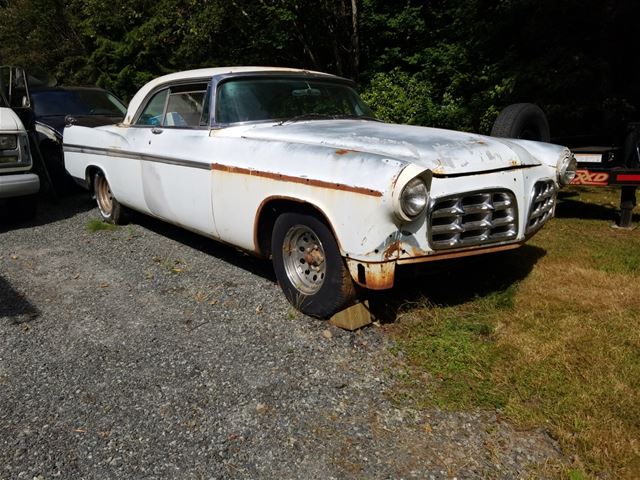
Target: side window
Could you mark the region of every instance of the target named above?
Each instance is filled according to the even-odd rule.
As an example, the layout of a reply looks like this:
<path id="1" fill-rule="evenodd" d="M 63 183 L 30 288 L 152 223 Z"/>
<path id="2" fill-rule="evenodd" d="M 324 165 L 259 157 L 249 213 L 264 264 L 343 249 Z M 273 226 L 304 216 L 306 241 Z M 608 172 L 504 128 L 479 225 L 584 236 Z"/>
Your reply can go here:
<path id="1" fill-rule="evenodd" d="M 177 85 L 162 90 L 153 95 L 136 121 L 134 125 L 147 126 L 160 126 L 168 128 L 184 128 L 204 126 L 208 125 L 208 113 L 204 113 L 208 108 L 208 83 L 198 83 L 197 84 Z M 201 123 L 204 118 L 206 123 Z"/>
<path id="2" fill-rule="evenodd" d="M 203 105 L 206 91 L 201 90 L 199 91 L 188 91 L 176 92 L 172 91 L 169 95 L 163 125 L 167 127 L 196 127 L 200 125 L 200 121 L 203 109 Z"/>
<path id="3" fill-rule="evenodd" d="M 158 126 L 161 125 L 164 109 L 169 91 L 168 89 L 164 89 L 155 94 L 148 103 L 140 115 L 135 124 L 140 125 Z"/>

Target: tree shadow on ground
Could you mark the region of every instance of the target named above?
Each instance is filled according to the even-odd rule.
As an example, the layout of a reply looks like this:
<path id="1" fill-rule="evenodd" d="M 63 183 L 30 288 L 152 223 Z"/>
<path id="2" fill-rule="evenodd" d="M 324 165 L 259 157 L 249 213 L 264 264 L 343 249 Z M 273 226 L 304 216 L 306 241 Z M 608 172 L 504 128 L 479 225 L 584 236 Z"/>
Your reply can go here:
<path id="1" fill-rule="evenodd" d="M 407 267 L 398 267 L 394 288 L 388 291 L 366 293 L 372 313 L 381 322 L 393 322 L 400 311 L 408 305 L 421 303 L 448 306 L 457 305 L 504 290 L 527 277 L 539 259 L 546 254 L 545 250 L 534 246 L 526 245 L 516 250 L 450 260 L 434 261 Z"/>
<path id="2" fill-rule="evenodd" d="M 8 319 L 15 324 L 20 324 L 36 318 L 40 315 L 40 311 L 21 294 L 15 290 L 7 280 L 0 276 L 0 319 Z"/>
<path id="3" fill-rule="evenodd" d="M 146 215 L 134 212 L 131 216 L 131 221 L 159 235 L 163 236 L 206 254 L 217 258 L 275 283 L 276 279 L 271 262 L 254 256 L 223 243 Z"/>
<path id="4" fill-rule="evenodd" d="M 22 220 L 15 218 L 15 212 L 11 211 L 15 206 L 11 203 L 3 203 L 0 207 L 0 233 L 12 230 L 44 225 L 69 218 L 81 213 L 88 211 L 95 207 L 95 202 L 87 192 L 76 192 L 54 198 L 50 195 L 39 195 L 38 201 L 37 212 L 34 218 L 26 220 Z"/>

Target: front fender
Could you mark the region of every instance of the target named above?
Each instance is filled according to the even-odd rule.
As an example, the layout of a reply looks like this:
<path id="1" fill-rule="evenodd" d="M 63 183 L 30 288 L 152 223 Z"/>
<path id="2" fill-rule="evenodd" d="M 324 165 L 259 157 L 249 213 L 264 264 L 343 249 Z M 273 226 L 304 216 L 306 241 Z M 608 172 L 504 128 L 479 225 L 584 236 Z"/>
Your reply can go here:
<path id="1" fill-rule="evenodd" d="M 373 154 L 336 149 L 332 147 L 238 138 L 226 138 L 217 133 L 215 140 L 219 160 L 212 163 L 212 189 L 214 213 L 221 239 L 245 249 L 255 251 L 255 222 L 265 201 L 273 198 L 292 199 L 309 204 L 324 215 L 334 231 L 342 256 L 383 262 L 385 245 L 393 242 L 402 223 L 394 212 L 393 193 L 402 172 L 411 164 Z"/>

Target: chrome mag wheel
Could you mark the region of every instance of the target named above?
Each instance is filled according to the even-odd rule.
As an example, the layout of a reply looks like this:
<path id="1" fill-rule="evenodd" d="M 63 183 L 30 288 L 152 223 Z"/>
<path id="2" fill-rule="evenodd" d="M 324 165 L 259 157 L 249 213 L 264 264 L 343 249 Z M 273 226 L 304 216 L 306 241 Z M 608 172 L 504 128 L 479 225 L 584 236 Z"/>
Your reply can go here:
<path id="1" fill-rule="evenodd" d="M 284 268 L 288 278 L 298 291 L 306 295 L 312 295 L 318 292 L 324 283 L 326 272 L 326 255 L 322 243 L 314 231 L 304 225 L 295 225 L 288 230 L 285 236 L 283 244 L 283 258 Z"/>
<path id="2" fill-rule="evenodd" d="M 97 175 L 95 181 L 95 191 L 97 203 L 102 215 L 106 218 L 111 216 L 113 212 L 113 196 L 110 189 L 109 185 L 103 175 Z"/>

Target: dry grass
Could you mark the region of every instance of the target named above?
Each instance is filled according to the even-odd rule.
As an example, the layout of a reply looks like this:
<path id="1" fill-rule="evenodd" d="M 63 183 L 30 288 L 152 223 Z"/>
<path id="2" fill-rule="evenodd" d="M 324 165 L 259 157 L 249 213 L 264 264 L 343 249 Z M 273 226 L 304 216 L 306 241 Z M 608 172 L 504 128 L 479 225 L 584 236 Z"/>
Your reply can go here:
<path id="1" fill-rule="evenodd" d="M 428 305 L 410 309 L 393 328 L 407 359 L 410 375 L 402 381 L 397 394 L 410 396 L 421 406 L 435 404 L 447 408 L 489 407 L 499 409 L 514 422 L 523 427 L 544 426 L 558 441 L 573 464 L 561 476 L 571 478 L 594 477 L 604 473 L 613 478 L 640 478 L 640 230 L 629 232 L 610 229 L 615 210 L 608 198 L 615 198 L 616 191 L 584 191 L 584 195 L 592 204 L 569 198 L 558 207 L 558 217 L 529 243 L 533 246 L 474 265 L 470 281 L 454 284 L 462 290 L 463 301 L 427 291 Z M 512 275 L 513 268 L 522 268 L 522 274 Z M 484 277 L 487 284 L 478 287 Z"/>

